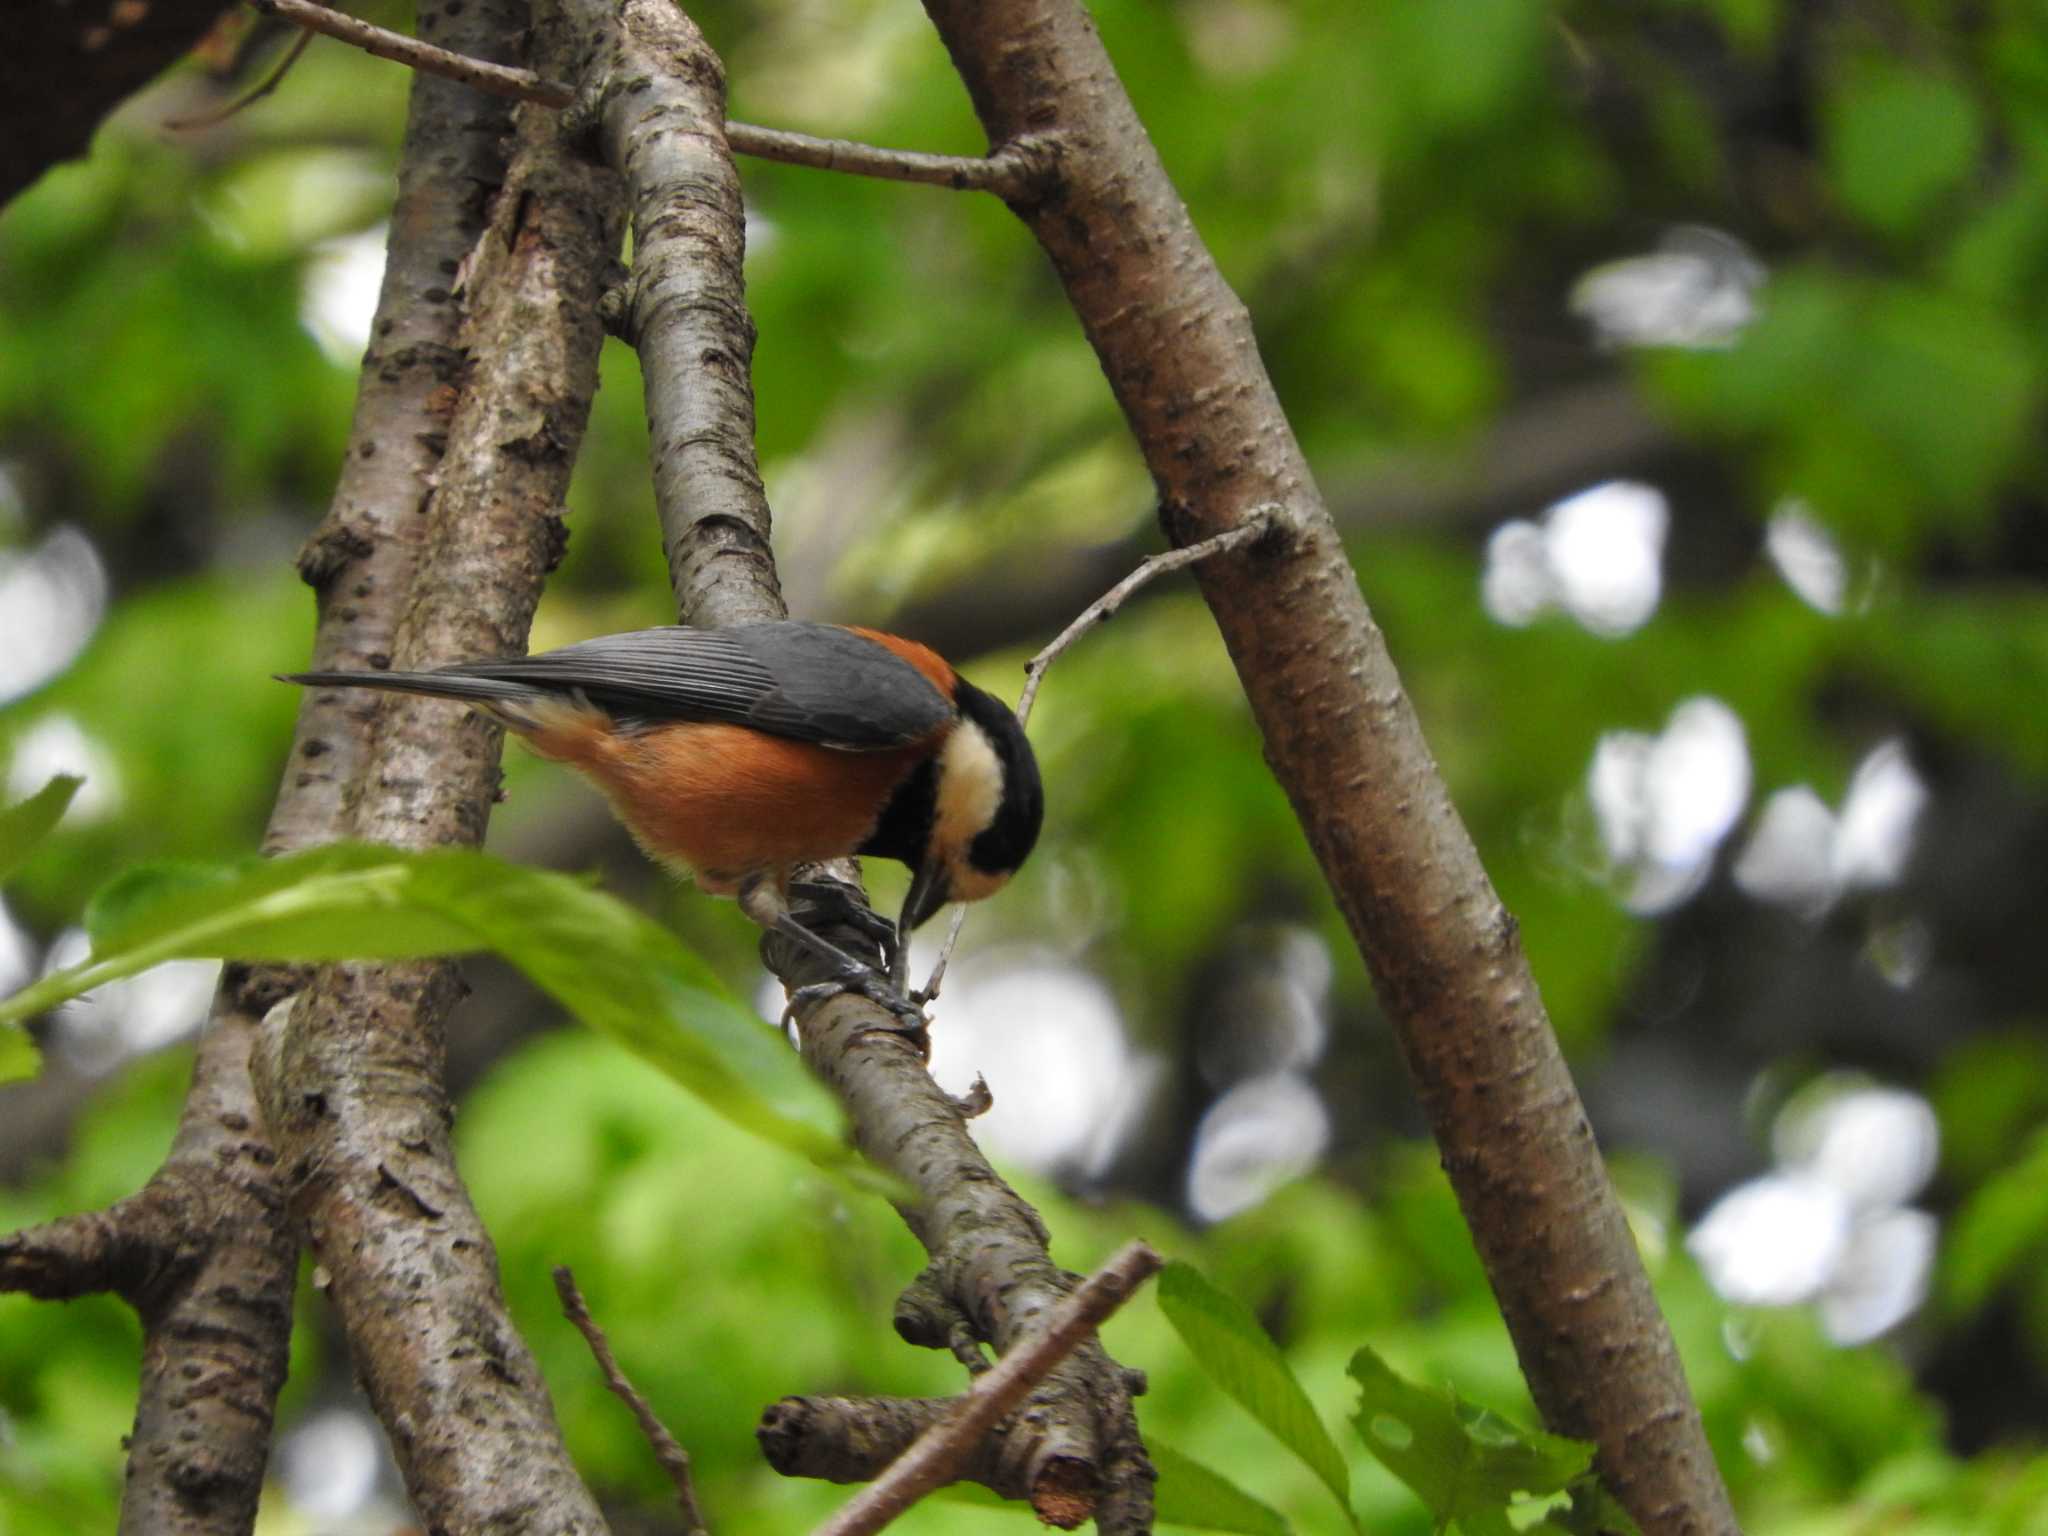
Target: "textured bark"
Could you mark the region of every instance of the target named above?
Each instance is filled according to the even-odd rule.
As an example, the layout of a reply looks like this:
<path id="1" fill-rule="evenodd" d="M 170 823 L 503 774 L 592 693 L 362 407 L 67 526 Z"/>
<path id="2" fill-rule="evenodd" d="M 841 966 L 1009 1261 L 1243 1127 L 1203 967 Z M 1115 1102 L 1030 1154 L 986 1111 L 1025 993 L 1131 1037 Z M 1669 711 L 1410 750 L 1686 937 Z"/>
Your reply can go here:
<path id="1" fill-rule="evenodd" d="M 813 1478 L 841 1484 L 866 1483 L 877 1477 L 954 1406 L 951 1398 L 791 1396 L 766 1408 L 755 1432 L 769 1465 L 784 1476 Z M 1020 1432 L 1020 1421 L 1014 1415 L 981 1440 L 957 1478 L 982 1484 L 1008 1499 L 1025 1500 L 1032 1496 L 1031 1467 L 1035 1437 Z"/>
<path id="2" fill-rule="evenodd" d="M 133 1305 L 143 1328 L 143 1359 L 120 1520 L 122 1533 L 227 1536 L 252 1529 L 266 1463 L 276 1397 L 285 1377 L 297 1245 L 284 1218 L 270 1150 L 256 1117 L 246 1064 L 262 985 L 233 972 L 224 983 L 198 1053 L 191 1088 L 166 1162 L 140 1192 L 103 1212 L 82 1214 L 0 1239 L 0 1287 L 52 1300 L 109 1291 Z"/>
<path id="3" fill-rule="evenodd" d="M 0 50 L 0 101 L 7 103 L 7 131 L 0 135 L 0 207 L 34 182 L 50 165 L 85 153 L 100 120 L 199 42 L 226 8 L 217 0 L 83 0 L 83 4 L 31 0 L 7 8 L 7 46 Z"/>
<path id="4" fill-rule="evenodd" d="M 607 321 L 639 351 L 647 403 L 657 507 L 678 608 L 690 623 L 731 624 L 785 616 L 770 545 L 769 515 L 755 453 L 751 362 L 755 331 L 743 297 L 744 216 L 739 181 L 725 137 L 724 69 L 690 19 L 666 0 L 626 0 L 613 7 L 590 0 L 567 0 L 541 14 L 556 16 L 573 59 L 579 97 L 571 122 L 599 138 L 605 158 L 624 178 L 631 207 L 634 256 L 631 277 L 606 297 Z"/>
<path id="5" fill-rule="evenodd" d="M 959 1107 L 931 1078 L 917 1052 L 899 1035 L 878 1030 L 873 1007 L 856 998 L 830 1000 L 803 1022 L 804 1055 L 845 1102 L 859 1149 L 917 1193 L 901 1213 L 930 1256 L 928 1266 L 897 1302 L 896 1327 L 907 1341 L 971 1358 L 979 1340 L 1002 1354 L 1043 1325 L 1077 1281 L 1049 1257 L 1050 1235 L 1036 1211 L 1003 1181 L 975 1144 Z M 1027 1402 L 1003 1447 L 1035 1506 L 1068 1508 L 1081 1497 L 1103 1533 L 1137 1532 L 1151 1529 L 1153 1471 L 1144 1453 L 1131 1400 L 1139 1378 L 1119 1368 L 1097 1340 L 1090 1340 L 1054 1369 Z"/>
<path id="6" fill-rule="evenodd" d="M 538 1369 L 506 1313 L 493 1248 L 453 1165 L 440 1027 L 462 986 L 451 963 L 329 967 L 281 1014 L 259 1077 L 291 1202 L 347 1331 L 358 1374 L 390 1435 L 415 1506 L 430 1530 L 601 1532 L 604 1522 L 569 1461 Z M 450 381 L 429 395 L 447 422 L 431 490 L 410 479 L 394 536 L 410 553 L 411 576 L 385 661 L 406 668 L 522 651 L 543 580 L 563 550 L 562 499 L 596 385 L 598 283 L 621 235 L 615 183 L 562 146 L 553 113 L 522 108 L 517 155 L 489 227 L 464 264 L 471 308 L 447 358 Z M 498 781 L 499 732 L 468 711 L 438 700 L 396 699 L 371 705 L 358 773 L 344 789 L 353 834 L 407 848 L 480 841 Z M 500 37 L 515 35 L 524 15 L 499 11 Z M 369 394 L 384 381 L 374 356 L 364 370 Z M 452 263 L 434 291 L 454 287 Z"/>
<path id="7" fill-rule="evenodd" d="M 284 1214 L 272 1150 L 257 1114 L 248 1061 L 271 979 L 231 969 L 223 982 L 198 1053 L 192 1082 L 170 1154 L 136 1201 L 165 1224 L 147 1238 L 171 1267 L 139 1293 L 124 1290 L 144 1325 L 144 1352 L 119 1527 L 123 1534 L 242 1532 L 252 1529 L 268 1454 L 276 1398 L 286 1376 L 298 1242 Z"/>
<path id="8" fill-rule="evenodd" d="M 135 1198 L 33 1235 L 44 1272 L 76 1236 L 74 1287 L 114 1289 L 135 1304 L 144 1327 L 144 1352 L 120 1524 L 123 1532 L 238 1533 L 252 1528 L 268 1453 L 275 1399 L 284 1378 L 298 1248 L 249 1068 L 262 1014 L 302 979 L 278 967 L 228 972 L 206 1025 L 181 1121 L 164 1166 Z M 459 367 L 453 273 L 479 237 L 489 196 L 502 176 L 509 109 L 443 82 L 420 80 L 414 89 L 386 274 L 348 456 L 328 518 L 300 562 L 320 597 L 315 665 L 373 665 L 389 656 L 413 575 L 425 488 L 437 465 Z M 286 852 L 347 834 L 345 794 L 362 770 L 365 712 L 335 697 L 308 697 L 265 840 L 266 852 Z M 517 33 L 522 13 L 499 4 L 452 8 L 421 19 L 426 32 L 464 50 L 501 51 Z"/>
<path id="9" fill-rule="evenodd" d="M 1260 504 L 1283 508 L 1289 536 L 1200 566 L 1199 577 L 1265 738 L 1267 760 L 1288 794 L 1371 971 L 1399 1038 L 1539 1407 L 1551 1429 L 1596 1440 L 1602 1473 L 1647 1533 L 1733 1532 L 1735 1524 L 1678 1361 L 1545 1014 L 1515 930 L 1477 860 L 1259 358 L 1249 320 L 1197 235 L 1084 12 L 1068 0 L 1023 0 L 1001 6 L 926 0 L 995 148 L 1031 135 L 1051 140 L 1058 168 L 1052 189 L 1012 204 L 1048 252 L 1156 478 L 1167 536 L 1182 545 L 1232 526 Z"/>
<path id="10" fill-rule="evenodd" d="M 363 363 L 348 445 L 327 513 L 300 553 L 299 570 L 316 594 L 319 623 L 309 667 L 338 670 L 389 667 L 414 571 L 429 530 L 426 506 L 466 367 L 458 336 L 464 313 L 455 291 L 457 272 L 484 232 L 490 204 L 506 175 L 505 135 L 511 131 L 513 106 L 447 81 L 419 75 L 414 79 L 381 291 Z M 273 816 L 266 851 L 283 851 L 331 840 L 343 822 L 346 798 L 362 774 L 379 714 L 378 698 L 362 690 L 309 691 L 302 699 L 292 751 L 295 794 Z M 526 20 L 519 0 L 478 0 L 467 6 L 423 7 L 417 23 L 423 39 L 475 56 L 509 60 Z"/>

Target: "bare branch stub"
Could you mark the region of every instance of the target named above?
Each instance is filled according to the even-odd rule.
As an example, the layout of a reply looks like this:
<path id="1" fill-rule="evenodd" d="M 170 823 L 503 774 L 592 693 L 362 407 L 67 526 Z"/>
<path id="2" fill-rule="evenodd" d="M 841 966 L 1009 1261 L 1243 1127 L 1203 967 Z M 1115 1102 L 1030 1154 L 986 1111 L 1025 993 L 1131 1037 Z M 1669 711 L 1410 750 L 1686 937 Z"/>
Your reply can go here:
<path id="1" fill-rule="evenodd" d="M 266 77 L 255 87 L 218 108 L 187 117 L 166 120 L 162 127 L 175 131 L 189 131 L 218 125 L 231 119 L 261 100 L 276 92 L 309 45 L 314 34 L 307 30 L 295 37 L 287 51 Z"/>
<path id="2" fill-rule="evenodd" d="M 1060 656 L 1091 629 L 1113 617 L 1130 597 L 1156 578 L 1257 542 L 1272 531 L 1282 511 L 1276 507 L 1256 507 L 1246 514 L 1241 523 L 1189 545 L 1147 557 L 1130 573 L 1084 610 L 1026 665 L 1027 681 L 1016 710 L 1020 722 L 1026 723 L 1043 677 Z"/>
<path id="3" fill-rule="evenodd" d="M 1186 545 L 1232 526 L 1261 502 L 1289 507 L 1295 536 L 1272 560 L 1207 562 L 1196 571 L 1265 739 L 1265 754 L 1297 812 L 1389 1013 L 1536 1400 L 1552 1430 L 1596 1440 L 1602 1473 L 1649 1536 L 1733 1535 L 1735 1522 L 1696 1408 L 1509 917 L 1480 866 L 1264 367 L 1249 318 L 1197 233 L 1086 14 L 1075 0 L 1024 0 L 992 7 L 966 0 L 924 0 L 994 146 L 1049 132 L 1063 143 L 1058 196 L 1011 201 L 1048 253 L 1154 475 L 1168 539 Z"/>
<path id="4" fill-rule="evenodd" d="M 1002 1417 L 1017 1407 L 1033 1386 L 1076 1349 L 1164 1263 L 1157 1253 L 1140 1241 L 1125 1246 L 1050 1312 L 1042 1327 L 1021 1340 L 937 1417 L 887 1470 L 819 1530 L 816 1536 L 870 1536 L 924 1495 L 956 1475 Z M 1081 1523 L 1095 1508 L 1095 1469 L 1084 1461 L 1055 1459 L 1041 1460 L 1029 1478 L 1030 1495 L 1035 1511 L 1048 1522 L 1065 1529 Z"/>

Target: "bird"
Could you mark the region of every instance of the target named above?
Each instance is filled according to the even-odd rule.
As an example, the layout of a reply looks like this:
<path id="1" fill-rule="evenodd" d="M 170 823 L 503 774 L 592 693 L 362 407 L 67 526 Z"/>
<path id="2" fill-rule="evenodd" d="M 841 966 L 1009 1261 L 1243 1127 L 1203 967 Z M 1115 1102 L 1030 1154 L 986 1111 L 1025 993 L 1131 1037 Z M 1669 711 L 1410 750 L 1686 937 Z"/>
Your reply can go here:
<path id="1" fill-rule="evenodd" d="M 800 990 L 790 1003 L 840 991 L 857 991 L 923 1026 L 923 1007 L 906 992 L 908 934 L 952 901 L 980 901 L 1004 887 L 1035 846 L 1044 818 L 1043 786 L 1034 753 L 1014 712 L 923 644 L 873 629 L 780 619 L 724 627 L 664 626 L 598 637 L 527 657 L 469 661 L 425 671 L 317 671 L 277 675 L 280 681 L 316 688 L 362 688 L 457 699 L 499 722 L 543 756 L 578 769 L 600 789 L 643 850 L 713 894 L 733 896 L 753 921 L 821 955 L 835 967 L 833 980 Z M 852 855 L 897 859 L 913 872 L 896 924 L 851 903 L 838 885 L 799 888 L 832 920 L 849 922 L 882 943 L 886 976 L 803 926 L 791 911 L 792 868 Z"/>

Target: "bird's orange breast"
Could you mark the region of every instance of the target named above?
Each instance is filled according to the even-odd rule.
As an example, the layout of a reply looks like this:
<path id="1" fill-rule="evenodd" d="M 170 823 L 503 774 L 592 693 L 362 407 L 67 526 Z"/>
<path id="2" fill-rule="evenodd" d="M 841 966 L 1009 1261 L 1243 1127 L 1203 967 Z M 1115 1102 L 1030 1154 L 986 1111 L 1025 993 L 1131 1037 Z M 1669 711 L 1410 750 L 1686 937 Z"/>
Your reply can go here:
<path id="1" fill-rule="evenodd" d="M 604 790 L 639 843 L 652 857 L 689 868 L 702 888 L 729 894 L 747 873 L 850 855 L 869 836 L 889 795 L 930 749 L 923 744 L 885 752 L 846 752 L 723 723 L 674 722 L 631 733 L 620 733 L 600 711 L 567 707 L 528 737 L 537 752 L 581 769 Z"/>

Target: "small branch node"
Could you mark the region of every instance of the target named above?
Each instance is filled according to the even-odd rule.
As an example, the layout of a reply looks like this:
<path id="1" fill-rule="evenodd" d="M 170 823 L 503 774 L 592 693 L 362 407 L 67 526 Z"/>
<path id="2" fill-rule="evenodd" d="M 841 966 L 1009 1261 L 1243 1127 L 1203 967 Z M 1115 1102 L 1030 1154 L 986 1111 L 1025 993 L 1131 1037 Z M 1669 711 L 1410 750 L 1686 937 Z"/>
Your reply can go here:
<path id="1" fill-rule="evenodd" d="M 675 1490 L 683 1518 L 686 1536 L 706 1536 L 707 1529 L 696 1500 L 688 1454 L 656 1415 L 643 1395 L 634 1387 L 618 1365 L 602 1329 L 591 1314 L 568 1266 L 558 1266 L 551 1272 L 564 1315 L 585 1339 L 609 1389 L 629 1407 Z"/>
<path id="2" fill-rule="evenodd" d="M 598 316 L 606 333 L 629 343 L 633 342 L 633 288 L 632 279 L 628 277 L 603 292 L 598 302 Z"/>
<path id="3" fill-rule="evenodd" d="M 974 1119 L 986 1114 L 993 1106 L 993 1095 L 983 1076 L 978 1074 L 974 1081 L 963 1095 L 947 1095 L 950 1102 L 963 1119 Z"/>
<path id="4" fill-rule="evenodd" d="M 1065 151 L 1063 140 L 1055 133 L 1024 134 L 1010 140 L 989 156 L 989 164 L 1000 168 L 989 189 L 1013 204 L 1033 202 L 1043 197 L 1059 179 Z"/>
<path id="5" fill-rule="evenodd" d="M 600 132 L 603 113 L 603 90 L 600 84 L 588 82 L 560 112 L 559 127 L 565 141 L 579 154 L 592 158 L 598 157 Z"/>

